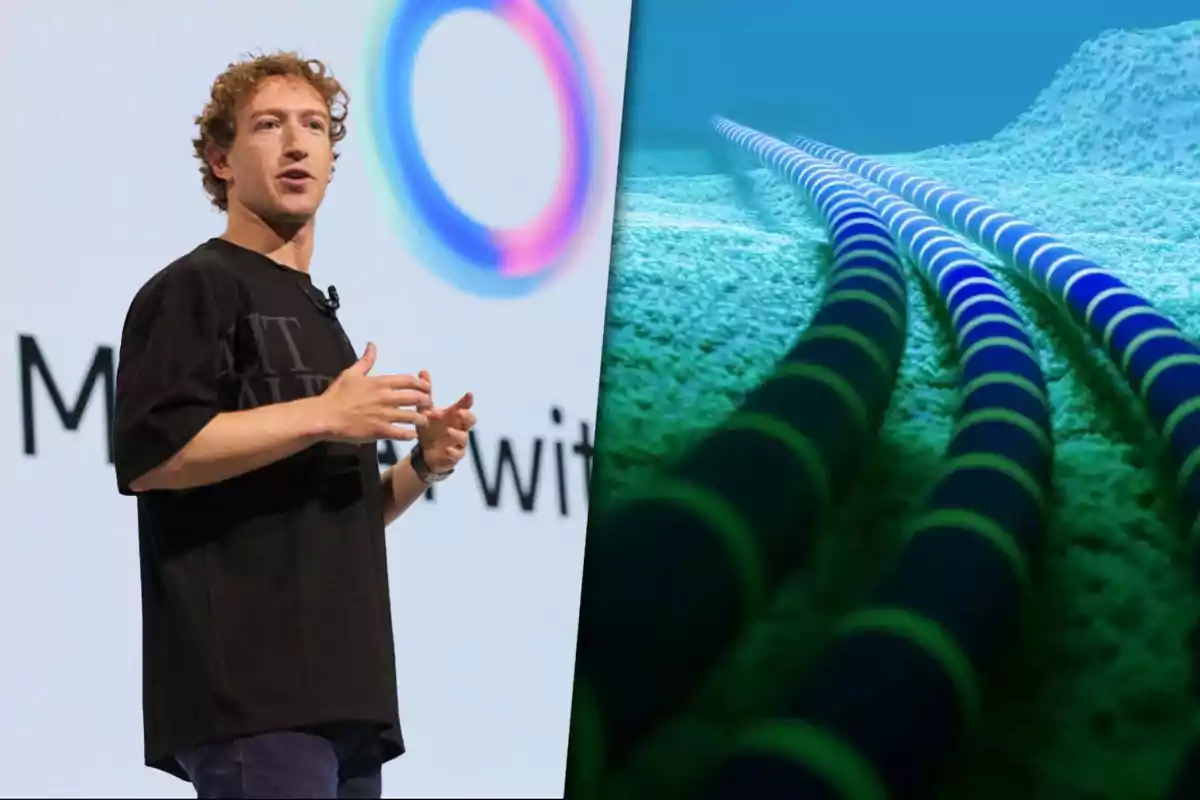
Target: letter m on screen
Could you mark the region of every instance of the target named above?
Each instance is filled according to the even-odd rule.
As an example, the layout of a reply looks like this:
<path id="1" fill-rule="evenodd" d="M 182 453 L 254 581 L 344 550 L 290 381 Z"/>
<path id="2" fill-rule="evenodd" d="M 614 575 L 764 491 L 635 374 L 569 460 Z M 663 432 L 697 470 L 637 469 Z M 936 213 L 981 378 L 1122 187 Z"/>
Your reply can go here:
<path id="1" fill-rule="evenodd" d="M 66 403 L 61 389 L 35 337 L 23 334 L 19 338 L 20 381 L 24 453 L 33 457 L 37 452 L 34 383 L 36 379 L 40 380 L 63 427 L 68 431 L 77 432 L 97 388 L 102 388 L 105 414 L 105 442 L 107 462 L 113 463 L 111 432 L 114 414 L 114 350 L 106 345 L 97 347 L 78 393 L 69 407 Z"/>

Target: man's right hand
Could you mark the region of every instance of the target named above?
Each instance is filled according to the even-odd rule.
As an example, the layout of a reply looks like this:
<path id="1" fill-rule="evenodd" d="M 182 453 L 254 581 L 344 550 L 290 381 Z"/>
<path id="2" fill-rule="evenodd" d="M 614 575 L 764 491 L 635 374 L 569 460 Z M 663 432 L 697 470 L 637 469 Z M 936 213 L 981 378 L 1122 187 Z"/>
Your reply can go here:
<path id="1" fill-rule="evenodd" d="M 376 347 L 370 342 L 360 360 L 343 371 L 319 398 L 329 422 L 328 440 L 362 444 L 386 439 L 405 441 L 416 439 L 416 427 L 425 423 L 423 412 L 431 405 L 430 383 L 412 375 L 393 375 L 373 376 L 369 374 L 376 360 Z"/>

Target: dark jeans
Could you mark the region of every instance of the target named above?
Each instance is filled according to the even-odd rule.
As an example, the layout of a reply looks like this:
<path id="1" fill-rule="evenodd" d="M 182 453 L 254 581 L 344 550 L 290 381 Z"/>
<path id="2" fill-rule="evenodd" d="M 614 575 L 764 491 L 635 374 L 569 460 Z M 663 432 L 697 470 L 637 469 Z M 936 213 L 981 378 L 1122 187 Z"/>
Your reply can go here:
<path id="1" fill-rule="evenodd" d="M 188 775 L 200 799 L 285 798 L 304 800 L 333 800 L 337 798 L 382 798 L 380 763 L 371 733 L 351 728 L 317 732 L 285 731 L 262 734 L 203 746 L 178 754 L 177 759 Z"/>

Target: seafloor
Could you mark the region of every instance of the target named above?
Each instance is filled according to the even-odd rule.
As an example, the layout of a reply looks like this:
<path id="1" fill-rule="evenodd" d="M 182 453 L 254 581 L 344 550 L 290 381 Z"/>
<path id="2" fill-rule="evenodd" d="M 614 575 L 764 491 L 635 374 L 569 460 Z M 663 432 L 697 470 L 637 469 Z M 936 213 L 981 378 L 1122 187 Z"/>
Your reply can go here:
<path id="1" fill-rule="evenodd" d="M 1197 705 L 1189 690 L 1188 634 L 1197 617 L 1196 567 L 1187 524 L 1162 462 L 1156 436 L 1106 356 L 1025 284 L 1004 280 L 1035 336 L 1055 410 L 1057 500 L 1037 576 L 1037 596 L 1003 670 L 989 677 L 986 724 L 951 760 L 942 784 L 942 800 L 1069 800 L 1161 798 L 1178 759 Z M 631 152 L 623 160 L 604 366 L 595 494 L 598 510 L 642 471 L 683 448 L 729 413 L 802 332 L 823 291 L 826 233 L 795 192 L 763 170 L 733 170 L 715 143 L 713 152 Z M 978 196 L 1060 237 L 1113 271 L 1195 337 L 1200 324 L 1200 22 L 1160 30 L 1110 32 L 1083 46 L 1028 111 L 990 141 L 880 159 Z M 676 717 L 666 721 L 614 778 L 612 796 L 672 798 L 690 795 L 738 723 L 767 712 L 818 651 L 830 622 L 862 596 L 897 544 L 902 519 L 919 505 L 949 438 L 957 400 L 956 362 L 944 319 L 930 313 L 931 299 L 913 279 L 907 353 L 879 445 L 840 520 L 823 534 L 819 558 L 785 583 L 768 614 L 738 642 Z M 1005 268 L 989 259 L 1001 280 Z"/>

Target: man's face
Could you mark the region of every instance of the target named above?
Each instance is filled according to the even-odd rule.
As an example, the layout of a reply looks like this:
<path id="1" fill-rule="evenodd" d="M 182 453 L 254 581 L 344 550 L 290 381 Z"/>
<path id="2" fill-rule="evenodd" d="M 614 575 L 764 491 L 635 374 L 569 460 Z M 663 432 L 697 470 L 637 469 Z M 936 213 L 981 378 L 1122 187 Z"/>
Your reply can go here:
<path id="1" fill-rule="evenodd" d="M 235 140 L 225 159 L 218 159 L 217 175 L 227 181 L 230 205 L 239 204 L 266 221 L 301 225 L 313 217 L 321 203 L 332 174 L 333 157 L 329 116 L 324 102 L 318 91 L 302 78 L 277 76 L 264 80 L 237 111 Z"/>

